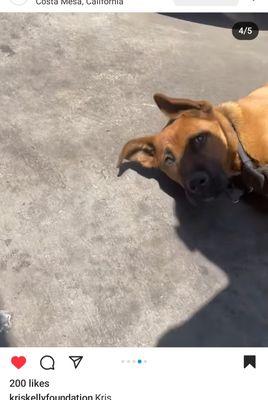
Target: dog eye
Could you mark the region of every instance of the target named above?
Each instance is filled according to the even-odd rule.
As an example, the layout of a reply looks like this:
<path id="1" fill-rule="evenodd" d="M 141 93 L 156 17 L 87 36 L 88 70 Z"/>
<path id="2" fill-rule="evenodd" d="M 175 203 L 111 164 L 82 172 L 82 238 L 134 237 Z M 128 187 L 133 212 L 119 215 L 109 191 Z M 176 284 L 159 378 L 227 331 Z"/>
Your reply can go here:
<path id="1" fill-rule="evenodd" d="M 166 150 L 165 155 L 164 161 L 166 165 L 171 166 L 176 161 L 175 156 L 170 152 L 172 151 Z"/>
<path id="2" fill-rule="evenodd" d="M 205 134 L 200 134 L 195 137 L 194 137 L 192 141 L 196 148 L 198 148 L 204 144 L 205 144 L 207 137 L 207 135 Z"/>

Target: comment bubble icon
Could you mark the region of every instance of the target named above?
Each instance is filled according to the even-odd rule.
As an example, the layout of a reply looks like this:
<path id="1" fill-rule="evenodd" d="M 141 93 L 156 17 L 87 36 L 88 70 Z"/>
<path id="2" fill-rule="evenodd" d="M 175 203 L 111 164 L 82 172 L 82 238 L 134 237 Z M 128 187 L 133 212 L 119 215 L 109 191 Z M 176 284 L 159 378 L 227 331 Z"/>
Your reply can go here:
<path id="1" fill-rule="evenodd" d="M 49 355 L 46 355 L 42 357 L 40 361 L 40 366 L 45 370 L 54 370 L 55 368 L 55 361 L 53 357 Z"/>

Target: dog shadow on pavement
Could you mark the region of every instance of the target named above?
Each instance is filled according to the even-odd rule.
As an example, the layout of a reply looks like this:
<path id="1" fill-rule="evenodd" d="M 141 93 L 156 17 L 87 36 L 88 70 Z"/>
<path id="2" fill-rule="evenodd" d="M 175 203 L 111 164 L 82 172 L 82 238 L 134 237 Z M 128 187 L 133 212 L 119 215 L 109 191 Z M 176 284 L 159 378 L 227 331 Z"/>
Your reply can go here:
<path id="1" fill-rule="evenodd" d="M 0 348 L 3 347 L 10 347 L 10 341 L 8 337 L 8 331 L 7 331 L 5 315 L 3 311 L 0 311 Z M 0 305 L 1 303 L 1 298 L 0 300 Z"/>
<path id="2" fill-rule="evenodd" d="M 5 332 L 0 332 L 0 348 L 3 347 L 8 347 L 10 346 Z"/>
<path id="3" fill-rule="evenodd" d="M 132 162 L 121 166 L 120 175 L 129 167 L 148 179 L 156 179 L 163 191 L 174 198 L 176 215 L 178 219 L 177 235 L 184 242 L 191 251 L 199 251 L 209 260 L 223 270 L 228 277 L 229 283 L 228 287 L 197 312 L 190 320 L 182 325 L 174 327 L 163 334 L 156 345 L 163 347 L 181 347 L 204 346 L 208 347 L 237 346 L 241 347 L 268 346 L 268 200 L 262 200 L 252 195 L 237 204 L 233 204 L 227 197 L 195 208 L 186 200 L 183 190 L 160 171 L 152 169 L 145 169 Z"/>
<path id="4" fill-rule="evenodd" d="M 10 347 L 14 345 L 12 338 L 11 340 L 11 335 L 10 330 L 11 324 L 10 322 L 11 318 L 10 314 L 3 310 L 4 309 L 3 305 L 3 301 L 0 295 L 0 348 L 3 347 Z"/>

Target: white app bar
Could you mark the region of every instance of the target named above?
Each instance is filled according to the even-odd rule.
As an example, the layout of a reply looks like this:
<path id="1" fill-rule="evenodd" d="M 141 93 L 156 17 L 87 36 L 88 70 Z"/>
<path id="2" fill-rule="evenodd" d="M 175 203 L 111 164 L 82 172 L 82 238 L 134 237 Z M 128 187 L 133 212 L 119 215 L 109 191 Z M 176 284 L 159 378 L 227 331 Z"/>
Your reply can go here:
<path id="1" fill-rule="evenodd" d="M 268 0 L 1 0 L 0 5 L 0 12 L 89 12 L 268 12 Z"/>
<path id="2" fill-rule="evenodd" d="M 172 399 L 194 400 L 198 399 L 215 400 L 237 399 L 250 400 L 255 399 L 262 400 L 267 399 L 267 390 L 266 386 L 268 361 L 268 349 L 243 348 L 110 348 L 6 348 L 1 350 L 0 362 L 1 380 L 0 392 L 2 400 L 139 400 L 157 400 Z"/>

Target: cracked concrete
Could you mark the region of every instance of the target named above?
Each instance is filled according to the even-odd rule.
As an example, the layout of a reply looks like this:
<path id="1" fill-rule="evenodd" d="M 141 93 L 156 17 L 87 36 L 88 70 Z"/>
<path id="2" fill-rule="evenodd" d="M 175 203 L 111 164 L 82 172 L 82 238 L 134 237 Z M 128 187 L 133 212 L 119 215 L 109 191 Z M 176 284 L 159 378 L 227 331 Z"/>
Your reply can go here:
<path id="1" fill-rule="evenodd" d="M 267 32 L 263 31 L 254 42 L 237 42 L 227 28 L 162 15 L 142 14 L 0 14 L 0 153 L 1 201 L 0 230 L 0 309 L 8 310 L 12 317 L 12 328 L 1 336 L 1 345 L 30 346 L 95 346 L 214 345 L 267 346 L 268 313 L 267 309 L 268 283 L 267 217 L 243 202 L 235 207 L 225 198 L 202 210 L 192 210 L 179 189 L 160 174 L 143 171 L 144 176 L 128 169 L 119 179 L 115 166 L 121 146 L 132 137 L 157 132 L 165 121 L 152 102 L 152 93 L 161 91 L 174 96 L 207 99 L 216 103 L 242 96 L 267 81 Z"/>

